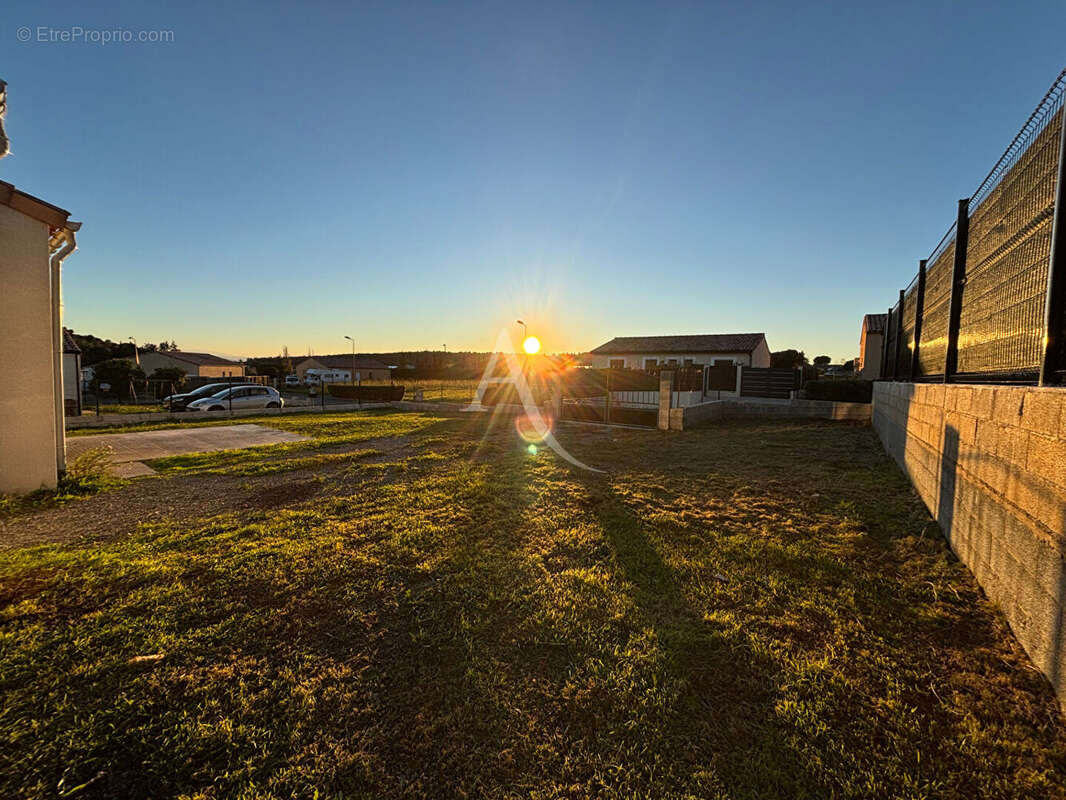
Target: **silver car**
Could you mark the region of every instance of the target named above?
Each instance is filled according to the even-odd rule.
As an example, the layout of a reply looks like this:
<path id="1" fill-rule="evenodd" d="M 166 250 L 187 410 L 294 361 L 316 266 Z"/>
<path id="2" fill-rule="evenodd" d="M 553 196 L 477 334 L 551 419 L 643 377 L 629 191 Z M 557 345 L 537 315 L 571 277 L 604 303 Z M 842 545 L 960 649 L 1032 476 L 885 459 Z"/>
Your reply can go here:
<path id="1" fill-rule="evenodd" d="M 223 411 L 243 409 L 281 408 L 284 404 L 284 400 L 274 388 L 255 384 L 230 386 L 211 396 L 194 401 L 187 406 L 188 411 Z"/>

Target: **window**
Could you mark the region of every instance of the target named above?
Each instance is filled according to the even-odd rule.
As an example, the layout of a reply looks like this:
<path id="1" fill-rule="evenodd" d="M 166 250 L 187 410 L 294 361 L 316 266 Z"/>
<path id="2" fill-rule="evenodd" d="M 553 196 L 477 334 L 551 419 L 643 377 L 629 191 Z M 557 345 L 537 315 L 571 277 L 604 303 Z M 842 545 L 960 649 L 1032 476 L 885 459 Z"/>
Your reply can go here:
<path id="1" fill-rule="evenodd" d="M 732 366 L 734 363 L 732 359 L 715 359 L 713 363 L 714 366 Z"/>
<path id="2" fill-rule="evenodd" d="M 683 360 L 683 365 L 686 367 L 691 367 L 695 364 L 694 363 L 693 359 L 689 358 L 687 358 Z"/>
<path id="3" fill-rule="evenodd" d="M 644 370 L 653 370 L 658 366 L 658 362 L 656 358 L 646 358 L 644 362 Z"/>
<path id="4" fill-rule="evenodd" d="M 252 390 L 252 394 L 258 396 L 263 396 L 269 394 L 268 389 L 261 387 Z"/>
<path id="5" fill-rule="evenodd" d="M 669 359 L 668 363 L 667 361 L 668 366 L 673 367 L 677 367 L 678 365 L 678 360 L 676 359 Z"/>
<path id="6" fill-rule="evenodd" d="M 613 369 L 621 369 L 625 367 L 625 363 L 624 359 L 610 359 L 609 363 L 609 367 Z"/>

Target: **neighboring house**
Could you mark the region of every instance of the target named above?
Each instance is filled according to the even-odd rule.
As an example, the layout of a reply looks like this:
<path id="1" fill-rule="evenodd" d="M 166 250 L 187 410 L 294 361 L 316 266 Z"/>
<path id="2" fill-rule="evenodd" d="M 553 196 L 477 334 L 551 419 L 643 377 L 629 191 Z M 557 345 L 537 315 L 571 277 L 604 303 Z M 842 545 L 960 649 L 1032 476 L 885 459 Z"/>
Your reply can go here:
<path id="1" fill-rule="evenodd" d="M 635 369 L 646 369 L 664 366 L 710 366 L 720 362 L 757 367 L 770 367 L 770 353 L 764 333 L 742 334 L 718 334 L 630 337 L 618 337 L 592 350 L 584 361 L 590 366 L 599 368 L 616 367 Z"/>
<path id="2" fill-rule="evenodd" d="M 245 365 L 210 354 L 179 351 L 148 351 L 139 353 L 140 364 L 146 376 L 150 377 L 159 368 L 177 368 L 183 370 L 187 376 L 219 378 L 245 376 Z"/>
<path id="3" fill-rule="evenodd" d="M 860 353 L 856 370 L 861 378 L 873 380 L 880 378 L 883 354 L 883 342 L 888 316 L 886 312 L 881 314 L 868 314 L 863 317 L 860 340 Z"/>
<path id="4" fill-rule="evenodd" d="M 69 213 L 0 181 L 0 361 L 8 379 L 0 396 L 0 493 L 21 493 L 57 486 L 58 474 L 66 468 L 65 451 L 63 385 L 63 340 L 61 324 L 61 263 L 76 247 L 74 235 L 81 225 L 69 220 Z"/>
<path id="5" fill-rule="evenodd" d="M 76 343 L 70 330 L 63 328 L 63 363 L 62 367 L 63 385 L 63 394 L 66 416 L 81 416 L 82 410 L 81 349 Z"/>
<path id="6" fill-rule="evenodd" d="M 295 363 L 294 370 L 301 382 L 305 381 L 307 370 L 343 371 L 349 373 L 353 370 L 353 354 L 343 354 L 308 357 Z M 376 359 L 364 356 L 354 356 L 355 379 L 359 381 L 388 380 L 391 372 L 386 364 Z"/>

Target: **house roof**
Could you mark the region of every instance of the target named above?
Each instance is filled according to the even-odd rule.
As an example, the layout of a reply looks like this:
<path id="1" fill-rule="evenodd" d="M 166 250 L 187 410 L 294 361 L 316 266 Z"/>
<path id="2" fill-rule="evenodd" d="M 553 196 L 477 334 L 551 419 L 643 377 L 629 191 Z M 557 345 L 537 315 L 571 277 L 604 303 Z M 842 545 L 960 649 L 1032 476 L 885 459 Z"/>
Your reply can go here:
<path id="1" fill-rule="evenodd" d="M 867 333 L 883 333 L 887 323 L 887 313 L 879 314 L 868 314 L 864 316 L 863 322 L 863 326 Z"/>
<path id="2" fill-rule="evenodd" d="M 765 339 L 764 333 L 745 333 L 741 334 L 717 334 L 629 337 L 617 337 L 589 352 L 596 354 L 672 353 L 724 353 L 728 352 L 749 353 L 755 350 Z"/>
<path id="3" fill-rule="evenodd" d="M 296 367 L 300 367 L 308 361 L 313 361 L 329 369 L 351 369 L 353 365 L 353 355 L 349 354 L 340 354 L 312 356 L 297 362 Z M 379 360 L 368 356 L 356 355 L 355 360 L 355 369 L 388 369 L 387 365 Z"/>
<path id="4" fill-rule="evenodd" d="M 17 189 L 9 183 L 0 180 L 0 204 L 8 206 L 55 229 L 66 227 L 69 216 L 69 212 Z"/>
<path id="5" fill-rule="evenodd" d="M 171 351 L 156 351 L 160 355 L 172 358 L 199 366 L 215 365 L 224 366 L 240 366 L 237 362 L 207 353 L 200 353 L 169 350 Z"/>
<path id="6" fill-rule="evenodd" d="M 63 353 L 79 354 L 82 352 L 73 337 L 72 330 L 63 327 Z"/>

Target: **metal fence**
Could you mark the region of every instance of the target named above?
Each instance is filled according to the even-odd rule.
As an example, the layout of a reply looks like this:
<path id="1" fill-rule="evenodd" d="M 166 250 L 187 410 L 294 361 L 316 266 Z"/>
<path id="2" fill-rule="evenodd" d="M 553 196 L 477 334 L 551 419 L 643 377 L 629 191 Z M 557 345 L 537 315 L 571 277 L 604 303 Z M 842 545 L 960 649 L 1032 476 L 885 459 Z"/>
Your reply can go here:
<path id="1" fill-rule="evenodd" d="M 1050 384 L 1066 382 L 1066 209 L 1063 194 L 1066 130 L 1063 124 L 1066 73 L 1064 69 L 990 172 L 970 198 L 959 201 L 956 220 L 927 259 L 920 261 L 918 274 L 900 294 L 897 303 L 889 309 L 882 362 L 882 378 L 899 380 L 933 380 L 971 382 L 1036 382 Z"/>

